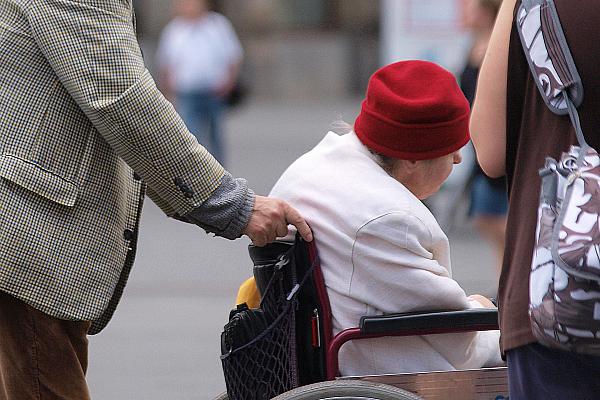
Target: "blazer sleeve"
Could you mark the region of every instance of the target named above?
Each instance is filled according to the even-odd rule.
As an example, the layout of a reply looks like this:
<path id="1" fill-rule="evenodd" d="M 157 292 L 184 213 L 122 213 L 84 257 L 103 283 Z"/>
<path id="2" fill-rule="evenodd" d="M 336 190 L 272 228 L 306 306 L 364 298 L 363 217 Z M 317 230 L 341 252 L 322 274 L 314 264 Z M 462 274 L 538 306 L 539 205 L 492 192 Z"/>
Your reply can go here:
<path id="1" fill-rule="evenodd" d="M 102 136 L 120 157 L 141 176 L 152 190 L 153 197 L 167 214 L 183 215 L 200 206 L 218 186 L 225 170 L 190 133 L 172 106 L 159 91 L 144 64 L 133 24 L 133 9 L 130 0 L 32 0 L 26 10 L 33 36 L 41 51 L 63 85 Z"/>
<path id="2" fill-rule="evenodd" d="M 394 212 L 379 217 L 370 221 L 358 230 L 353 248 L 352 257 L 353 272 L 350 287 L 351 297 L 360 298 L 371 307 L 380 312 L 389 313 L 435 310 L 458 310 L 476 307 L 475 303 L 470 301 L 462 288 L 450 276 L 448 270 L 435 259 L 431 233 L 425 224 L 415 216 L 401 212 Z M 499 331 L 439 335 L 432 335 L 423 337 L 456 368 L 478 368 L 482 366 L 501 362 L 499 352 Z"/>

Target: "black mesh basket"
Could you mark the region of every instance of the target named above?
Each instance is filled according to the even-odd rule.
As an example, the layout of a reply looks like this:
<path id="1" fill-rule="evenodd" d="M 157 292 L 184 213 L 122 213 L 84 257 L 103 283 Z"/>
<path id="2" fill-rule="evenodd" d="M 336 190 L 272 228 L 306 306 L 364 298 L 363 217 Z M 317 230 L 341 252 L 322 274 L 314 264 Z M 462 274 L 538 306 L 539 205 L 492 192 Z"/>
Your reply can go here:
<path id="1" fill-rule="evenodd" d="M 295 338 L 294 331 L 294 308 L 291 301 L 285 310 L 263 333 L 247 344 L 222 356 L 224 374 L 229 400 L 267 400 L 298 386 L 294 342 Z"/>
<path id="2" fill-rule="evenodd" d="M 268 325 L 263 331 L 246 343 L 238 347 L 232 344 L 233 349 L 224 349 L 221 358 L 229 400 L 267 400 L 298 386 L 298 369 L 296 355 L 296 327 L 295 314 L 297 305 L 296 294 L 300 286 L 297 282 L 293 259 L 295 254 L 290 250 L 274 259 L 255 266 L 255 274 L 269 274 L 269 279 L 265 286 L 259 285 L 261 293 L 261 311 Z"/>

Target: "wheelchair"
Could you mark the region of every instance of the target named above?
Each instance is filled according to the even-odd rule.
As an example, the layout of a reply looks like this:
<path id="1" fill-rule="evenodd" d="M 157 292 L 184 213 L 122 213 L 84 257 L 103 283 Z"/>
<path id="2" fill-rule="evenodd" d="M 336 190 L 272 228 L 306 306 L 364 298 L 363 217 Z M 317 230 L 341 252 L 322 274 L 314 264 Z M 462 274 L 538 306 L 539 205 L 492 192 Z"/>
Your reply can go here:
<path id="1" fill-rule="evenodd" d="M 294 243 L 276 242 L 264 247 L 249 246 L 250 256 L 254 264 L 254 274 L 261 297 L 261 310 L 267 317 L 259 332 L 240 346 L 227 348 L 222 339 L 222 359 L 227 391 L 214 400 L 360 400 L 427 400 L 440 399 L 481 400 L 508 400 L 507 372 L 505 367 L 450 371 L 343 377 L 338 376 L 338 353 L 343 344 L 349 341 L 390 336 L 426 335 L 498 329 L 497 310 L 489 309 L 393 314 L 362 317 L 357 327 L 345 330 L 333 336 L 329 302 L 315 242 L 306 243 L 298 235 Z"/>

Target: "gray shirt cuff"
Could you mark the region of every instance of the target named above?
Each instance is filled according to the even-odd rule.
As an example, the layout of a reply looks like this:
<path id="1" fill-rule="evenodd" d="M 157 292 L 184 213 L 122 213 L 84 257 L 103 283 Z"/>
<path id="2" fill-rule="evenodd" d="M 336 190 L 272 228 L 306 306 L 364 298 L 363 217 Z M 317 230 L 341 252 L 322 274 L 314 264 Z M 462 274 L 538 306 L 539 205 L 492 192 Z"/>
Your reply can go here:
<path id="1" fill-rule="evenodd" d="M 235 239 L 241 236 L 249 221 L 252 213 L 255 197 L 254 192 L 248 188 L 247 181 L 241 178 L 233 178 L 231 174 L 227 172 L 222 178 L 220 185 L 202 205 L 184 215 L 181 219 L 187 222 L 195 224 L 207 231 L 216 235 L 229 239 Z"/>

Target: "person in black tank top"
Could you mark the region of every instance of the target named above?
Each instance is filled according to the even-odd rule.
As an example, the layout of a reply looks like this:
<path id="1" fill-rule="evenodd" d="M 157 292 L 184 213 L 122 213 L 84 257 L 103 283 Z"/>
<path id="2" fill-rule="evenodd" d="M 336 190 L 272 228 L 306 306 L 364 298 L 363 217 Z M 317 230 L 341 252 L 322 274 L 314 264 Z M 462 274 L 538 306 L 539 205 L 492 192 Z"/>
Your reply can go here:
<path id="1" fill-rule="evenodd" d="M 501 267 L 505 244 L 506 218 L 508 203 L 506 191 L 506 181 L 504 177 L 495 179 L 487 177 L 475 160 L 469 181 L 470 203 L 469 214 L 476 228 L 488 241 L 492 245 L 496 263 L 495 267 L 499 274 Z M 466 64 L 459 78 L 461 88 L 471 106 L 474 100 L 480 66 L 490 37 L 501 0 L 469 0 L 466 7 L 465 22 L 472 32 L 473 42 Z"/>

